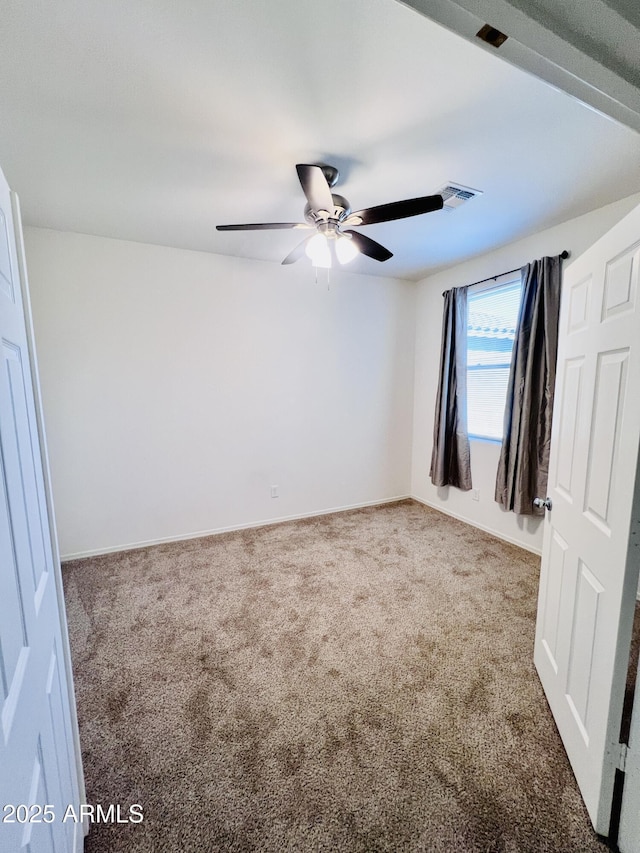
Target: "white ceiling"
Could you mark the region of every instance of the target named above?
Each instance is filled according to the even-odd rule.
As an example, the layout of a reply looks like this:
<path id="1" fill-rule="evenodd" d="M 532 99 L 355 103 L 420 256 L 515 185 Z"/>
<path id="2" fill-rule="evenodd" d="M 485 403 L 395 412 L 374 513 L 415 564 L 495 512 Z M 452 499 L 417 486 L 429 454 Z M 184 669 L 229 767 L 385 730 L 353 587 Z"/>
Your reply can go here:
<path id="1" fill-rule="evenodd" d="M 415 278 L 640 191 L 640 137 L 630 130 L 394 0 L 160 0 L 4 0 L 2 16 L 3 49 L 0 53 L 0 164 L 20 199 L 27 224 L 279 262 L 303 236 L 295 231 L 218 233 L 216 223 L 300 221 L 305 201 L 294 168 L 297 162 L 326 162 L 340 167 L 341 178 L 335 190 L 348 198 L 354 209 L 432 193 L 451 179 L 485 192 L 460 209 L 362 228 L 362 232 L 386 245 L 395 256 L 383 265 L 364 257 L 354 262 L 353 271 Z"/>
<path id="2" fill-rule="evenodd" d="M 494 53 L 496 48 L 479 41 L 477 34 L 485 23 L 508 35 L 508 40 L 498 48 L 501 58 L 570 94 L 602 113 L 640 132 L 640 4 L 636 0 L 500 0 L 402 0 L 405 4 L 487 50 Z"/>

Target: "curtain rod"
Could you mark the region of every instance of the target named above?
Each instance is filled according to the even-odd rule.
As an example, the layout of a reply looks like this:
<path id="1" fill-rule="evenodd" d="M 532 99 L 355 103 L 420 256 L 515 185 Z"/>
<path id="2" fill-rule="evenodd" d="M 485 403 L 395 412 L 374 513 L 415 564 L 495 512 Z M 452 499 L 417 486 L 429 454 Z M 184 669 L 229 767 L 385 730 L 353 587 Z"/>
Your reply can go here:
<path id="1" fill-rule="evenodd" d="M 494 280 L 505 275 L 518 271 L 522 269 L 522 267 L 518 267 L 499 274 L 494 275 L 478 281 L 474 282 L 466 287 L 472 287 L 479 284 L 489 281 Z M 570 253 L 568 250 L 564 250 L 560 253 L 560 257 L 564 260 L 570 257 Z M 441 294 L 444 296 L 446 291 Z"/>

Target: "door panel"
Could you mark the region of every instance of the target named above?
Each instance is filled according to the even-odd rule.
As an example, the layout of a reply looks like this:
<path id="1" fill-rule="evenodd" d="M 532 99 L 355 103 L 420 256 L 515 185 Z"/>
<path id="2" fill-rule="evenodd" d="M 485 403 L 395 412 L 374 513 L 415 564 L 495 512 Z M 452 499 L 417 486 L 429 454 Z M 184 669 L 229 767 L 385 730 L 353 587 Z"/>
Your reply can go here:
<path id="1" fill-rule="evenodd" d="M 588 519 L 599 527 L 607 536 L 611 534 L 610 518 L 611 496 L 617 469 L 617 456 L 619 449 L 622 421 L 627 385 L 627 373 L 629 354 L 629 348 L 612 352 L 598 353 L 594 397 L 594 407 L 591 423 L 591 437 L 587 465 L 587 475 L 584 510 Z"/>
<path id="2" fill-rule="evenodd" d="M 567 679 L 567 700 L 583 738 L 588 746 L 589 738 L 587 726 L 591 693 L 590 689 L 593 670 L 594 640 L 598 626 L 599 604 L 604 589 L 582 559 L 578 559 L 577 581 L 572 597 L 575 601 L 571 637 L 571 641 Z"/>
<path id="3" fill-rule="evenodd" d="M 558 672 L 559 665 L 557 660 L 562 594 L 563 587 L 567 584 L 567 568 L 565 559 L 568 548 L 567 544 L 558 533 L 554 530 L 549 552 L 549 571 L 545 598 L 544 617 L 544 626 L 541 635 L 541 639 L 554 671 Z"/>
<path id="4" fill-rule="evenodd" d="M 638 561 L 628 558 L 640 434 L 640 312 L 637 304 L 640 234 L 640 212 L 637 208 L 567 268 L 564 276 L 549 482 L 552 510 L 546 514 L 535 651 L 536 666 L 595 829 L 604 836 L 608 834 L 615 772 L 619 759 L 619 730 L 638 575 Z"/>
<path id="5" fill-rule="evenodd" d="M 589 273 L 585 278 L 567 286 L 563 285 L 563 299 L 567 299 L 569 303 L 568 314 L 568 331 L 572 333 L 586 328 L 588 320 L 590 306 L 592 277 Z"/>
<path id="6" fill-rule="evenodd" d="M 15 298 L 12 272 L 11 267 L 10 245 L 7 224 L 7 220 L 4 211 L 0 208 L 0 291 L 5 298 L 10 302 L 15 303 Z"/>
<path id="7" fill-rule="evenodd" d="M 603 320 L 609 319 L 619 313 L 625 311 L 633 311 L 635 307 L 638 282 L 638 265 L 640 261 L 640 244 L 638 242 L 607 263 L 605 278 L 605 298 L 603 304 Z"/>
<path id="8" fill-rule="evenodd" d="M 8 498 L 16 546 L 19 550 L 18 561 L 30 566 L 35 610 L 38 610 L 48 578 L 43 528 L 43 512 L 36 475 L 37 468 L 41 463 L 35 454 L 39 451 L 32 435 L 29 416 L 27 390 L 24 383 L 29 371 L 23 365 L 20 349 L 17 344 L 3 340 L 2 345 L 2 355 L 7 374 L 8 397 L 0 407 L 0 415 L 3 425 L 2 433 L 4 457 L 7 461 L 6 470 Z"/>
<path id="9" fill-rule="evenodd" d="M 584 358 L 575 358 L 567 361 L 565 365 L 564 385 L 565 389 L 562 402 L 562 409 L 558 414 L 560 418 L 558 433 L 558 463 L 555 483 L 556 489 L 563 491 L 563 497 L 569 502 L 573 502 L 573 485 L 577 419 L 580 406 Z"/>

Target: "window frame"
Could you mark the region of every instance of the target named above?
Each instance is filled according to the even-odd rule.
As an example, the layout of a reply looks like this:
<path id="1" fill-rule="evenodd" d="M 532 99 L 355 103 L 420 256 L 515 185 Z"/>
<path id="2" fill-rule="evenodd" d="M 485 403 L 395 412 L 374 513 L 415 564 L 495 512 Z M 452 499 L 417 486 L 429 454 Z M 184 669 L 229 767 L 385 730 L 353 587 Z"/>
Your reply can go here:
<path id="1" fill-rule="evenodd" d="M 483 282 L 469 286 L 467 293 L 467 354 L 468 352 L 468 323 L 469 299 L 473 296 L 483 294 L 515 284 L 520 284 L 520 303 L 522 298 L 522 289 L 523 283 L 520 269 L 493 278 L 487 282 Z M 476 442 L 483 442 L 501 446 L 505 436 L 499 438 L 468 432 L 468 440 Z M 508 363 L 495 365 L 479 365 L 474 369 L 479 370 L 493 368 L 510 369 L 513 350 L 513 344 Z M 468 378 L 469 368 L 467 355 L 465 391 L 467 406 L 467 423 L 468 421 L 468 406 L 469 402 L 468 391 Z M 518 316 L 520 310 L 518 306 Z"/>

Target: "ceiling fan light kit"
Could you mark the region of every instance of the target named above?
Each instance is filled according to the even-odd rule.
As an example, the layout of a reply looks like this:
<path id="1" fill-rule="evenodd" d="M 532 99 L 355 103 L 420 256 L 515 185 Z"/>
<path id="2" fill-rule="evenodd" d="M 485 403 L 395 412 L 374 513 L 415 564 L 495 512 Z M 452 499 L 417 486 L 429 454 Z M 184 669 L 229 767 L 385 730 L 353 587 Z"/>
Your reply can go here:
<path id="1" fill-rule="evenodd" d="M 359 251 L 351 235 L 342 234 L 335 244 L 336 255 L 340 264 L 345 264 L 350 262 L 355 259 L 360 252 Z"/>
<path id="2" fill-rule="evenodd" d="M 324 268 L 331 268 L 331 256 L 328 242 L 324 234 L 318 232 L 305 242 L 305 253 L 311 260 L 314 266 Z"/>
<path id="3" fill-rule="evenodd" d="M 340 176 L 338 170 L 334 166 L 298 164 L 295 169 L 307 201 L 304 211 L 305 223 L 263 223 L 215 226 L 219 231 L 244 230 L 315 229 L 316 233 L 306 238 L 292 250 L 281 263 L 285 265 L 295 263 L 305 253 L 316 267 L 331 268 L 333 252 L 340 264 L 350 263 L 359 253 L 382 263 L 392 257 L 392 253 L 379 243 L 351 228 L 395 220 L 443 209 L 443 196 L 439 194 L 394 202 L 352 212 L 349 202 L 343 196 L 330 192 Z"/>

